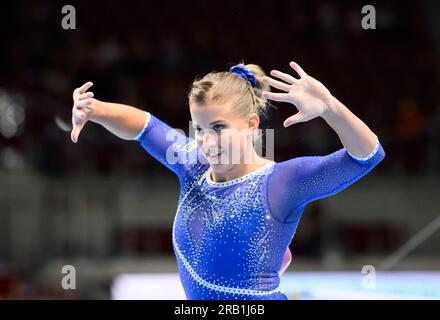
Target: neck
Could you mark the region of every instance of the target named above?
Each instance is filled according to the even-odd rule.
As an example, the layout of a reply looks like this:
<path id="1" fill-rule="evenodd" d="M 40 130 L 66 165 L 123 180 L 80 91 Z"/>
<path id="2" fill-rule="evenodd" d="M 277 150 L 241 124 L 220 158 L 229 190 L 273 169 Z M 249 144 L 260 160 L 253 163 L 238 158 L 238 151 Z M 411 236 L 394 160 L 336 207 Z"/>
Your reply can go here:
<path id="1" fill-rule="evenodd" d="M 244 163 L 243 159 L 240 159 L 240 163 L 235 165 L 230 169 L 225 172 L 219 172 L 211 171 L 211 180 L 215 182 L 224 182 L 236 179 L 254 171 L 267 164 L 270 160 L 265 159 L 261 157 L 253 149 L 253 152 L 250 163 Z"/>

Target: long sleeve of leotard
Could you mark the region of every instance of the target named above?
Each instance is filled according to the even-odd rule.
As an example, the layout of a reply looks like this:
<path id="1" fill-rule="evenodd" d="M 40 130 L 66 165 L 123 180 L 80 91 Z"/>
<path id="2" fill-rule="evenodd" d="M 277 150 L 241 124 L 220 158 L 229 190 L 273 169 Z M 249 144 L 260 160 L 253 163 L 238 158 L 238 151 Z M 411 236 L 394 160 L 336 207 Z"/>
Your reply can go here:
<path id="1" fill-rule="evenodd" d="M 180 178 L 184 177 L 191 165 L 196 163 L 196 153 L 192 152 L 196 150 L 196 145 L 194 140 L 184 134 L 183 130 L 177 130 L 171 127 L 150 113 L 149 112 L 145 112 L 147 116 L 144 127 L 138 135 L 132 140 L 139 142 L 144 149 L 151 155 L 176 174 Z"/>
<path id="2" fill-rule="evenodd" d="M 364 176 L 369 172 L 380 162 L 384 159 L 385 153 L 376 135 L 376 145 L 373 151 L 367 157 L 363 158 L 354 157 L 344 148 L 338 150 L 330 154 L 322 156 L 308 156 L 298 157 L 282 162 L 276 163 L 273 171 L 268 177 L 267 192 L 266 196 L 270 210 L 275 219 L 283 223 L 290 223 L 298 220 L 305 206 L 309 203 L 316 200 L 336 194 L 355 182 Z"/>

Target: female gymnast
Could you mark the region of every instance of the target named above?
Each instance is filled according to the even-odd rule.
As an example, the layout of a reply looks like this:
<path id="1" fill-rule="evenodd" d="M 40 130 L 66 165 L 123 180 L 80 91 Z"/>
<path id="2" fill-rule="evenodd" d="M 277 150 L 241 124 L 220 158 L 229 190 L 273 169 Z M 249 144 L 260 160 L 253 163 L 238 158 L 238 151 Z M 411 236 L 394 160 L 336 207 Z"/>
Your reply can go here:
<path id="1" fill-rule="evenodd" d="M 195 138 L 188 137 L 181 131 L 172 128 L 150 113 L 130 106 L 99 101 L 88 90 L 93 84 L 89 82 L 74 90 L 71 140 L 76 143 L 79 135 L 87 121 L 98 123 L 122 139 L 137 141 L 150 154 L 177 175 L 180 183 L 179 199 L 173 226 L 172 239 L 181 282 L 188 299 L 225 299 L 230 300 L 265 299 L 286 300 L 288 296 L 279 288 L 280 276 L 290 262 L 291 254 L 288 247 L 292 240 L 304 209 L 308 203 L 337 193 L 354 183 L 369 172 L 384 158 L 385 154 L 377 136 L 356 116 L 332 95 L 324 85 L 309 75 L 294 61 L 289 64 L 298 77 L 275 70 L 267 77 L 258 65 L 235 65 L 226 72 L 212 72 L 194 81 L 188 95 L 190 112 L 195 132 Z M 254 146 L 254 134 L 259 127 L 260 116 L 266 107 L 268 100 L 286 102 L 294 105 L 299 111 L 284 121 L 284 127 L 320 117 L 337 133 L 344 148 L 323 156 L 300 156 L 279 163 L 258 156 Z M 278 93 L 270 92 L 270 86 L 279 89 Z"/>

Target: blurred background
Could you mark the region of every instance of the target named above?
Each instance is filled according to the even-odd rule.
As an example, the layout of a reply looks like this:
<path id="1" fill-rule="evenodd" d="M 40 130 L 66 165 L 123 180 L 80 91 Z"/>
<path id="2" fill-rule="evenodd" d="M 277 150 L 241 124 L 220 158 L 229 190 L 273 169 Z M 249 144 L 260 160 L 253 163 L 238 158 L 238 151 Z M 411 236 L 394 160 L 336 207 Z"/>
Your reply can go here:
<path id="1" fill-rule="evenodd" d="M 363 265 L 383 266 L 384 271 L 433 272 L 440 270 L 440 232 L 435 219 L 440 215 L 440 54 L 440 3 L 434 0 L 412 1 L 257 1 L 71 1 L 67 3 L 45 0 L 1 2 L 0 19 L 1 48 L 0 53 L 0 299 L 111 299 L 116 280 L 120 275 L 165 273 L 175 280 L 177 269 L 171 241 L 171 229 L 177 204 L 179 185 L 175 175 L 144 151 L 137 142 L 121 140 L 96 124 L 88 122 L 75 145 L 70 139 L 72 91 L 84 82 L 93 80 L 95 97 L 101 100 L 124 103 L 149 111 L 173 127 L 188 131 L 189 115 L 187 93 L 194 78 L 213 70 L 222 71 L 241 61 L 258 64 L 268 72 L 276 68 L 290 73 L 288 62 L 294 59 L 310 74 L 325 84 L 327 88 L 377 134 L 386 152 L 386 158 L 368 175 L 343 192 L 311 204 L 306 208 L 291 247 L 293 261 L 284 277 L 303 272 L 354 272 L 360 275 Z M 263 122 L 264 127 L 275 129 L 275 162 L 299 156 L 328 154 L 342 147 L 337 135 L 320 118 L 285 129 L 281 123 L 297 110 L 290 105 L 275 104 Z M 74 265 L 77 279 L 76 290 L 62 290 L 61 284 L 63 265 Z M 61 25 L 63 6 L 68 4 L 76 8 L 76 30 L 64 30 Z M 364 30 L 361 25 L 363 6 L 368 4 L 376 8 L 376 29 Z M 301 298 L 301 290 L 287 289 L 290 298 Z M 402 255 L 392 255 L 408 241 Z"/>

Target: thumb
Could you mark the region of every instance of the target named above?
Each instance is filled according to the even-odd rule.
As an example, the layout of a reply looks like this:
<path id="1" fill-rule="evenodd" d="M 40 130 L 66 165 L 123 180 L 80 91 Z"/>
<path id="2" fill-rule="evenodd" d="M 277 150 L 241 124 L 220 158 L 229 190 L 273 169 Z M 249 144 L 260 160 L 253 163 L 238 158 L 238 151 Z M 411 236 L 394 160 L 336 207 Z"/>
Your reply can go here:
<path id="1" fill-rule="evenodd" d="M 79 124 L 81 125 L 74 125 L 73 129 L 71 133 L 71 138 L 72 142 L 77 143 L 79 135 L 84 126 L 84 124 Z"/>
<path id="2" fill-rule="evenodd" d="M 306 117 L 301 113 L 299 112 L 294 115 L 286 119 L 283 124 L 285 128 L 286 127 L 291 126 L 291 125 L 302 122 L 306 121 Z"/>

